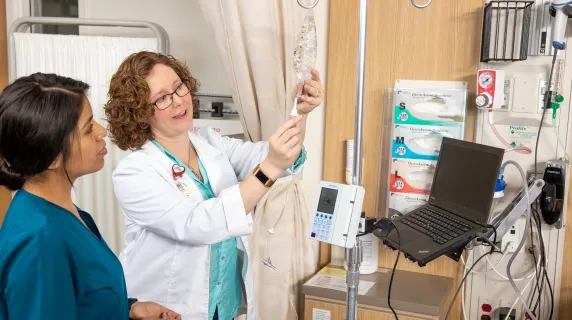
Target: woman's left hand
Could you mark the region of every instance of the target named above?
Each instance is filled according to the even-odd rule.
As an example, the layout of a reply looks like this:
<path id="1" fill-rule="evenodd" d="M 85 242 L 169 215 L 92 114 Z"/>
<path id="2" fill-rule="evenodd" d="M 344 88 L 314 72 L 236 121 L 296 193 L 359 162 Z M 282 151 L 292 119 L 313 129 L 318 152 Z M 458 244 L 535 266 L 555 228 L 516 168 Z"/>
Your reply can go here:
<path id="1" fill-rule="evenodd" d="M 181 315 L 156 303 L 152 302 L 135 302 L 132 306 L 130 311 L 129 318 L 138 320 L 149 319 L 161 319 L 178 320 L 182 320 Z"/>
<path id="2" fill-rule="evenodd" d="M 320 73 L 315 69 L 311 69 L 312 78 L 304 81 L 304 87 L 302 92 L 302 96 L 298 98 L 298 102 L 297 109 L 299 114 L 308 114 L 321 104 L 323 100 L 324 90 L 320 78 Z"/>

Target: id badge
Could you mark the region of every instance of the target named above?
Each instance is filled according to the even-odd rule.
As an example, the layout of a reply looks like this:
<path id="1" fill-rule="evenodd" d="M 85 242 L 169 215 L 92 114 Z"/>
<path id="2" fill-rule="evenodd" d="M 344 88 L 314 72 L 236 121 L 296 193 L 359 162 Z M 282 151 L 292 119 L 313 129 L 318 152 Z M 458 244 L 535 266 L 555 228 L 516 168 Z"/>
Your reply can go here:
<path id="1" fill-rule="evenodd" d="M 192 189 L 191 188 L 188 184 L 184 182 L 185 177 L 184 172 L 185 174 L 185 168 L 181 166 L 175 165 L 173 165 L 172 169 L 174 181 L 178 189 L 188 196 L 192 193 Z"/>
<path id="2" fill-rule="evenodd" d="M 192 193 L 191 188 L 191 187 L 186 184 L 181 178 L 176 178 L 175 181 L 175 183 L 178 189 L 188 196 Z"/>

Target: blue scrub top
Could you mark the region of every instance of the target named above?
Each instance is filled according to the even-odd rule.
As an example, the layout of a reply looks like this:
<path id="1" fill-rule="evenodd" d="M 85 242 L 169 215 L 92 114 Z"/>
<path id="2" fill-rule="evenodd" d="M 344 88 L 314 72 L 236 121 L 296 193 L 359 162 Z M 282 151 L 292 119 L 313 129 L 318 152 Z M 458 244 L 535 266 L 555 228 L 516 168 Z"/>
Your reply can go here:
<path id="1" fill-rule="evenodd" d="M 123 270 L 119 261 L 103 240 L 93 219 L 89 214 L 78 209 L 81 217 L 89 229 L 84 226 L 71 212 L 21 189 L 16 194 L 10 206 L 0 232 L 0 319 L 58 320 L 79 319 L 85 320 L 116 319 L 129 319 L 128 300 Z"/>

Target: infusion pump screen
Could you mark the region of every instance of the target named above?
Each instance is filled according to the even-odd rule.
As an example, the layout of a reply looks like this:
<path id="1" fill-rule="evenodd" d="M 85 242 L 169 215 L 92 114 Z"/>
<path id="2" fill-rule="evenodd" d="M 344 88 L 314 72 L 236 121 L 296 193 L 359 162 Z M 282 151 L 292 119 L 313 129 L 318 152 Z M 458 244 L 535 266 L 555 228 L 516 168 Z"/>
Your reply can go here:
<path id="1" fill-rule="evenodd" d="M 322 188 L 321 194 L 320 195 L 319 202 L 317 210 L 319 212 L 331 214 L 334 214 L 334 212 L 338 190 L 336 189 Z"/>

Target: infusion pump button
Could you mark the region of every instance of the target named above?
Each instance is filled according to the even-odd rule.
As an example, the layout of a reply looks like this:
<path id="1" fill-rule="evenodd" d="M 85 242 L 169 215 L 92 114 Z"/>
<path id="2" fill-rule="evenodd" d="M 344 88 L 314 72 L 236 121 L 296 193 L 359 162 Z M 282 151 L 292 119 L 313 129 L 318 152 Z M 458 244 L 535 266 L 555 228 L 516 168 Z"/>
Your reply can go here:
<path id="1" fill-rule="evenodd" d="M 330 241 L 330 236 L 332 228 L 333 220 L 333 215 L 329 214 L 319 213 L 319 212 L 314 215 L 312 228 L 311 237 L 321 241 Z"/>

